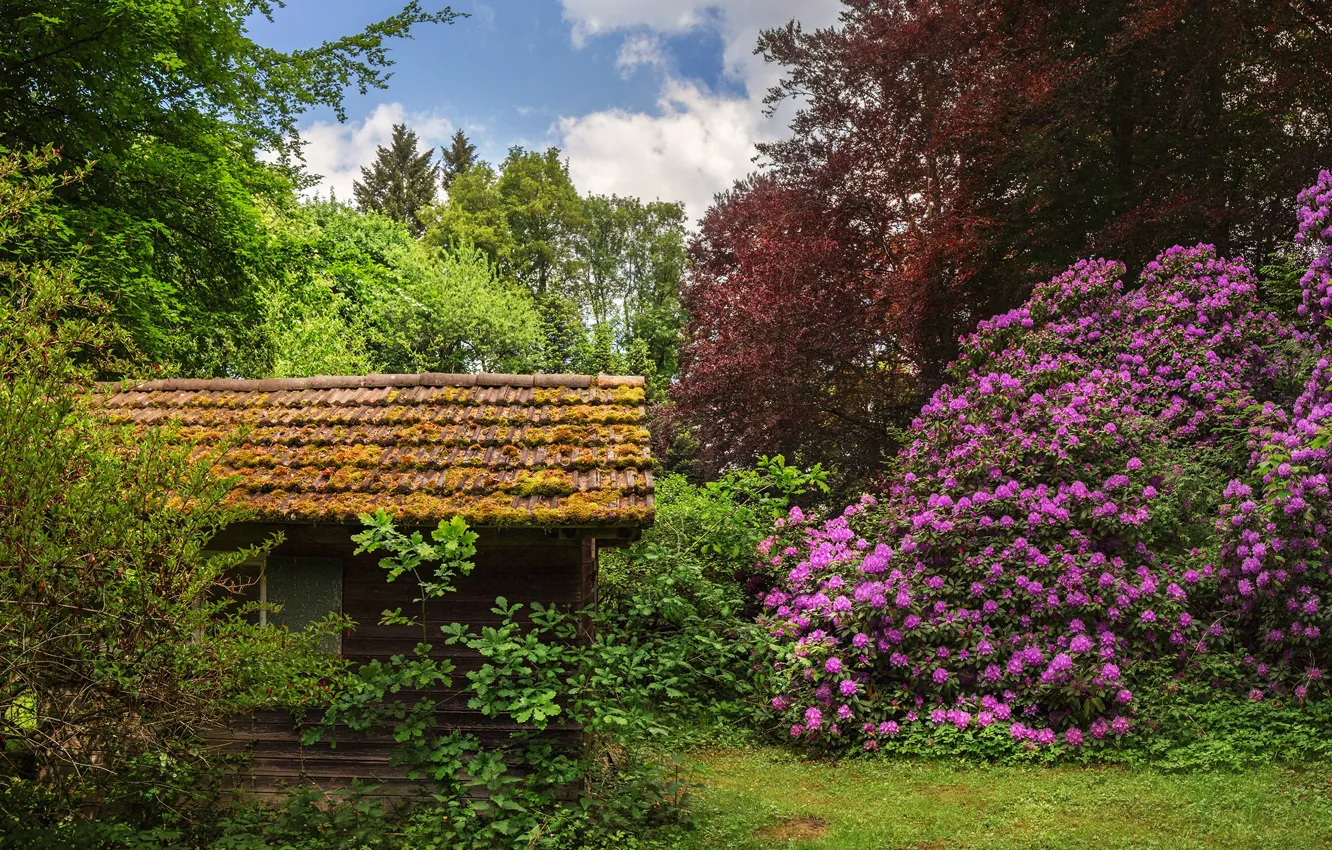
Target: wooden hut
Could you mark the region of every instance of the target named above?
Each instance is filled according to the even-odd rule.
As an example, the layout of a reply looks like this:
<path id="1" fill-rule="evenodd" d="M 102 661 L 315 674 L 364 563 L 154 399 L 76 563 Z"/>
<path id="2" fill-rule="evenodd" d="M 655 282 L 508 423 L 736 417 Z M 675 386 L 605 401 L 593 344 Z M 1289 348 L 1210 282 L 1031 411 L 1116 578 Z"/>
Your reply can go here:
<path id="1" fill-rule="evenodd" d="M 164 380 L 120 386 L 105 402 L 106 415 L 150 428 L 172 423 L 203 446 L 240 435 L 223 457 L 220 472 L 240 476 L 230 497 L 254 509 L 254 520 L 227 528 L 212 545 L 220 549 L 240 547 L 282 532 L 286 540 L 268 554 L 253 592 L 283 608 L 271 617 L 273 627 L 299 627 L 338 611 L 359 623 L 327 648 L 356 663 L 411 652 L 421 633 L 408 627 L 376 625 L 384 609 L 412 609 L 413 587 L 385 582 L 378 555 L 354 555 L 350 536 L 360 530 L 358 515 L 383 507 L 403 526 L 434 526 L 439 520 L 461 515 L 479 532 L 474 572 L 457 582 L 457 592 L 431 606 L 426 618 L 431 627 L 449 622 L 488 625 L 495 598 L 582 608 L 597 602 L 597 549 L 630 542 L 653 517 L 653 483 L 641 377 L 476 374 L 421 374 L 262 380 Z M 247 784 L 258 791 L 301 778 L 331 789 L 358 779 L 401 782 L 401 774 L 387 767 L 392 741 L 382 738 L 340 740 L 336 750 L 300 747 L 290 716 L 272 713 L 237 719 L 226 738 L 250 754 Z M 506 736 L 509 727 L 466 709 L 466 697 L 443 693 L 444 724 L 486 736 Z M 435 651 L 465 671 L 474 660 L 438 640 Z M 576 741 L 579 730 L 556 727 L 551 731 Z"/>

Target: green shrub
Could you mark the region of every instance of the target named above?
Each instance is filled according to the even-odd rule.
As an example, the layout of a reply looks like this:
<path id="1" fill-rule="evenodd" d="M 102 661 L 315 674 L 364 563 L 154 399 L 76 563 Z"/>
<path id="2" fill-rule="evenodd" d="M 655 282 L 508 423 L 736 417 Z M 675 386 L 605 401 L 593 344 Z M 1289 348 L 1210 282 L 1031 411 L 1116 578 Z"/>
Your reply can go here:
<path id="1" fill-rule="evenodd" d="M 794 499 L 827 492 L 826 475 L 819 466 L 806 472 L 787 465 L 782 457 L 761 458 L 754 469 L 734 470 L 716 481 L 697 487 L 678 474 L 658 480 L 656 521 L 637 544 L 625 550 L 604 550 L 601 560 L 601 606 L 596 619 L 607 691 L 638 702 L 634 710 L 651 721 L 645 727 L 659 742 L 700 736 L 705 740 L 746 734 L 764 691 L 757 662 L 771 638 L 753 622 L 746 582 L 753 571 L 753 552 L 776 518 L 785 514 Z"/>
<path id="2" fill-rule="evenodd" d="M 377 840 L 391 847 L 468 849 L 595 846 L 607 836 L 653 822 L 678 820 L 688 788 L 644 759 L 633 758 L 615 742 L 620 735 L 638 736 L 650 722 L 641 709 L 657 691 L 642 681 L 630 681 L 623 675 L 623 648 L 600 637 L 590 643 L 583 639 L 580 612 L 531 603 L 529 624 L 518 620 L 524 606 L 499 598 L 492 610 L 499 624 L 476 629 L 461 623 L 447 624 L 433 634 L 424 621 L 425 603 L 451 594 L 455 577 L 471 573 L 477 535 L 459 518 L 440 523 L 427 540 L 420 532 L 403 533 L 384 512 L 361 517 L 368 529 L 355 537 L 360 552 L 386 552 L 380 564 L 388 581 L 414 581 L 421 612 L 384 611 L 380 623 L 420 627 L 421 639 L 412 655 L 368 662 L 352 673 L 334 695 L 322 719 L 305 733 L 305 744 L 336 743 L 335 730 L 344 726 L 358 732 L 389 732 L 397 743 L 390 761 L 428 789 L 435 803 L 410 807 L 388 818 Z M 339 846 L 345 832 L 337 818 L 349 810 L 370 819 L 363 801 L 353 799 L 316 814 L 297 793 L 275 810 L 251 810 L 249 826 L 221 846 L 241 848 L 275 829 L 296 847 Z M 451 662 L 431 657 L 433 640 L 475 651 L 483 663 L 465 674 L 467 706 L 488 718 L 521 724 L 502 744 L 485 746 L 476 736 L 436 726 L 438 702 L 426 693 L 411 703 L 396 697 L 400 693 L 453 687 L 455 669 Z M 540 734 L 554 722 L 576 724 L 596 736 L 592 747 L 579 752 L 558 747 Z M 353 842 L 366 843 L 358 831 L 347 839 Z"/>
<path id="3" fill-rule="evenodd" d="M 128 367 L 126 337 L 109 322 L 106 304 L 79 291 L 80 260 L 23 259 L 33 235 L 61 225 L 50 199 L 55 188 L 80 179 L 81 173 L 51 174 L 59 157 L 50 149 L 23 156 L 0 152 L 0 789 L 26 788 L 42 800 L 64 800 L 62 812 L 95 800 L 104 808 L 151 798 L 166 799 L 187 787 L 205 756 L 196 736 L 234 712 L 275 703 L 290 704 L 317 695 L 338 664 L 319 652 L 316 633 L 292 634 L 253 627 L 230 601 L 229 571 L 250 553 L 211 556 L 205 547 L 216 531 L 239 515 L 222 504 L 227 485 L 211 475 L 212 456 L 196 457 L 164 433 L 138 434 L 131 425 L 112 423 L 97 407 L 96 371 Z"/>

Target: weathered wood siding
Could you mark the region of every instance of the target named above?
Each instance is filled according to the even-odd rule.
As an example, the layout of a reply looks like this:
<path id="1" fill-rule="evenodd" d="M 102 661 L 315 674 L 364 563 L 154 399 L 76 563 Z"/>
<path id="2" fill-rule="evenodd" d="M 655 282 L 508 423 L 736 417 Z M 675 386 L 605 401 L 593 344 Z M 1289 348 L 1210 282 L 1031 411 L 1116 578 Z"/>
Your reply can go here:
<path id="1" fill-rule="evenodd" d="M 440 702 L 439 725 L 473 733 L 486 742 L 501 743 L 515 727 L 512 723 L 489 719 L 466 706 L 465 673 L 481 664 L 473 651 L 444 644 L 438 626 L 455 621 L 477 626 L 498 624 L 500 620 L 491 610 L 497 597 L 526 604 L 533 602 L 580 608 L 595 601 L 595 542 L 577 535 L 548 534 L 531 530 L 481 529 L 473 574 L 458 579 L 456 593 L 427 604 L 425 620 L 433 657 L 450 660 L 456 666 L 453 689 L 431 693 Z M 262 793 L 284 784 L 307 782 L 329 790 L 350 786 L 352 778 L 383 783 L 379 793 L 411 793 L 418 786 L 406 780 L 403 770 L 389 766 L 393 742 L 385 733 L 368 737 L 346 729 L 336 736 L 336 749 L 324 744 L 302 747 L 291 715 L 280 712 L 264 712 L 236 719 L 214 739 L 224 751 L 247 756 L 236 781 L 240 787 Z M 389 584 L 378 562 L 383 555 L 352 555 L 351 528 L 340 526 L 286 528 L 287 541 L 273 551 L 273 555 L 342 558 L 343 612 L 359 624 L 342 637 L 342 656 L 357 663 L 411 653 L 424 636 L 418 627 L 377 625 L 383 610 L 401 608 L 405 614 L 419 612 L 414 583 L 407 576 Z M 555 742 L 577 748 L 582 737 L 577 727 L 553 725 L 545 733 Z M 266 530 L 259 526 L 224 533 L 220 545 L 241 545 Z M 403 696 L 414 701 L 419 693 Z"/>

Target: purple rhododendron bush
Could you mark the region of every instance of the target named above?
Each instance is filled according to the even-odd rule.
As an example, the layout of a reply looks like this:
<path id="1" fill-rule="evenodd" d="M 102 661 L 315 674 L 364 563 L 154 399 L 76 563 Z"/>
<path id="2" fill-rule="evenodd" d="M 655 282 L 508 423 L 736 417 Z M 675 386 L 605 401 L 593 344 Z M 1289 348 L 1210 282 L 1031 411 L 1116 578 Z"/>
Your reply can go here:
<path id="1" fill-rule="evenodd" d="M 1299 238 L 1316 256 L 1303 282 L 1302 323 L 1291 323 L 1261 309 L 1254 273 L 1207 246 L 1170 248 L 1130 283 L 1120 262 L 1085 260 L 1036 290 L 1024 307 L 980 323 L 941 388 L 919 414 L 887 489 L 822 522 L 794 510 L 760 546 L 764 623 L 787 650 L 774 667 L 781 727 L 800 742 L 873 748 L 907 731 L 962 729 L 1009 736 L 1029 748 L 1102 746 L 1145 732 L 1141 687 L 1173 688 L 1182 681 L 1249 699 L 1299 706 L 1326 694 L 1332 559 L 1324 545 L 1330 521 L 1328 423 L 1332 410 L 1332 369 L 1319 341 L 1332 308 L 1332 175 L 1300 195 Z"/>

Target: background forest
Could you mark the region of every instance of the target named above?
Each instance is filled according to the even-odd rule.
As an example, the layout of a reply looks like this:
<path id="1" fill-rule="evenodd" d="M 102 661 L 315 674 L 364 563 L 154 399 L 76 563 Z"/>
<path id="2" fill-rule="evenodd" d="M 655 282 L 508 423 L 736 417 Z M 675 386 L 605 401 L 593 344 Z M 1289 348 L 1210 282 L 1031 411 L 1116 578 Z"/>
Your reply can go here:
<path id="1" fill-rule="evenodd" d="M 675 203 L 578 194 L 557 151 L 512 150 L 498 167 L 478 160 L 460 131 L 449 151 L 419 150 L 415 134 L 401 126 L 348 200 L 303 201 L 297 192 L 317 180 L 301 164 L 295 119 L 314 104 L 339 108 L 345 86 L 381 87 L 387 78 L 387 42 L 420 26 L 452 22 L 452 11 L 426 12 L 416 3 L 358 35 L 289 55 L 261 47 L 245 36 L 244 19 L 266 4 L 69 4 L 35 13 L 16 6 L 4 11 L 18 25 L 5 35 L 0 90 L 5 146 L 18 152 L 53 146 L 68 167 L 90 166 L 86 179 L 58 191 L 44 212 L 53 218 L 40 239 L 25 246 L 33 257 L 81 253 L 82 285 L 107 303 L 114 321 L 128 332 L 140 357 L 136 375 L 261 377 L 396 371 L 630 372 L 653 376 L 657 394 L 675 373 L 685 232 L 684 211 Z"/>
<path id="2" fill-rule="evenodd" d="M 657 411 L 659 454 L 676 442 L 670 462 L 710 475 L 768 452 L 830 467 L 847 493 L 874 475 L 976 321 L 1021 303 L 1033 286 L 1084 255 L 1120 257 L 1135 271 L 1164 244 L 1204 241 L 1263 266 L 1289 241 L 1290 198 L 1329 160 L 1328 21 L 1316 4 L 1109 3 L 1090 8 L 969 0 L 925 5 L 848 1 L 839 27 L 807 32 L 794 23 L 764 32 L 755 50 L 786 73 L 768 103 L 794 112 L 788 137 L 761 146 L 762 168 L 701 211 L 662 200 L 579 194 L 558 149 L 512 150 L 499 164 L 480 161 L 461 130 L 444 150 L 427 149 L 402 125 L 347 199 L 305 200 L 316 179 L 301 163 L 296 121 L 315 105 L 340 110 L 345 89 L 383 87 L 389 75 L 391 39 L 459 18 L 415 4 L 359 34 L 288 54 L 249 39 L 244 21 L 266 3 L 67 3 L 37 11 L 11 4 L 1 50 L 0 99 L 5 147 L 18 152 L 54 145 L 67 167 L 92 166 L 86 179 L 59 189 L 46 211 L 53 223 L 23 250 L 46 258 L 81 251 L 82 287 L 101 298 L 135 343 L 134 376 L 279 376 L 376 371 L 599 371 L 647 374 Z"/>
<path id="3" fill-rule="evenodd" d="M 463 131 L 438 150 L 400 124 L 346 199 L 323 195 L 302 158 L 297 122 L 314 107 L 343 113 L 346 92 L 386 86 L 395 38 L 460 38 L 467 16 L 416 1 L 358 33 L 287 53 L 256 43 L 245 22 L 280 5 L 263 0 L 0 1 L 0 613 L 0 846 L 247 848 L 813 847 L 1020 846 L 1039 831 L 1047 846 L 1322 846 L 1329 841 L 1327 652 L 1332 632 L 1326 321 L 1332 309 L 1332 13 L 1316 2 L 845 0 L 837 26 L 812 30 L 774 19 L 755 51 L 783 72 L 767 103 L 791 120 L 782 138 L 760 146 L 754 172 L 698 211 L 667 200 L 580 193 L 559 150 L 516 148 L 486 163 Z M 211 595 L 236 563 L 204 557 L 207 539 L 232 519 L 205 456 L 98 424 L 86 402 L 96 380 L 127 377 L 272 377 L 416 371 L 644 374 L 658 471 L 656 524 L 634 548 L 605 557 L 597 641 L 576 647 L 569 612 L 546 611 L 527 633 L 503 600 L 491 634 L 447 633 L 488 659 L 484 674 L 462 686 L 492 715 L 576 718 L 596 744 L 579 760 L 530 749 L 497 755 L 375 711 L 384 696 L 451 673 L 414 659 L 353 671 L 315 650 L 334 620 L 302 634 L 257 630 Z M 199 730 L 229 713 L 275 705 L 392 730 L 439 787 L 434 804 L 394 812 L 356 794 L 330 807 L 301 792 L 266 806 L 230 806 L 212 790 L 219 766 L 196 746 Z M 396 566 L 429 564 L 438 590 L 469 567 L 470 531 L 457 522 L 415 539 L 379 515 L 364 533 Z M 986 818 L 963 818 L 935 786 L 901 785 L 910 770 L 947 789 L 961 781 L 987 787 Z M 791 762 L 794 747 L 854 773 L 800 797 L 812 762 Z M 1159 803 L 1151 819 L 1105 818 L 1096 801 Z M 1041 806 L 1062 794 L 1087 813 L 1082 831 Z M 699 790 L 697 760 L 720 767 L 724 792 Z M 938 822 L 903 827 L 938 804 Z M 929 797 L 899 813 L 883 801 Z"/>

